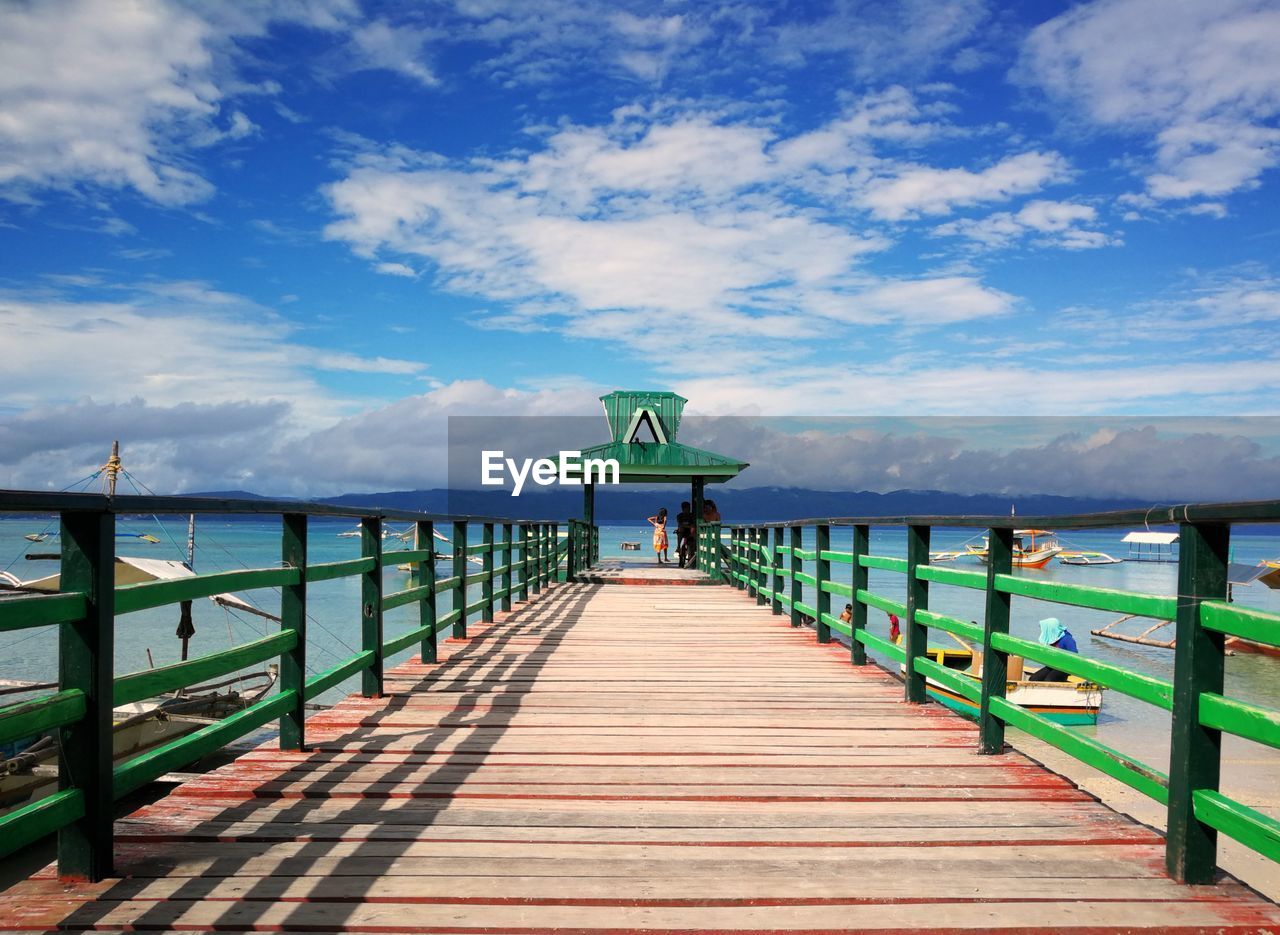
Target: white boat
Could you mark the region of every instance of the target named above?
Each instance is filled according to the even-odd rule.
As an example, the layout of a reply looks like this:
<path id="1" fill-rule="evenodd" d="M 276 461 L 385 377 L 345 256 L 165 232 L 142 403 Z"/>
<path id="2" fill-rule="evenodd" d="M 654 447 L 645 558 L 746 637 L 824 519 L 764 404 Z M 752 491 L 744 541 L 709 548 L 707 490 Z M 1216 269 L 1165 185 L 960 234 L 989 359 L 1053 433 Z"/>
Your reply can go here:
<path id="1" fill-rule="evenodd" d="M 1114 564 L 1121 563 L 1123 559 L 1116 558 L 1106 553 L 1095 551 L 1085 551 L 1067 550 L 1059 553 L 1058 560 L 1061 564 L 1080 566 Z"/>
<path id="2" fill-rule="evenodd" d="M 1016 567 L 1043 568 L 1049 561 L 1062 552 L 1063 548 L 1052 531 L 1037 529 L 1019 529 L 1014 531 L 1012 564 Z M 985 536 L 980 546 L 972 545 L 966 546 L 967 552 L 986 564 L 988 560 L 989 544 Z"/>

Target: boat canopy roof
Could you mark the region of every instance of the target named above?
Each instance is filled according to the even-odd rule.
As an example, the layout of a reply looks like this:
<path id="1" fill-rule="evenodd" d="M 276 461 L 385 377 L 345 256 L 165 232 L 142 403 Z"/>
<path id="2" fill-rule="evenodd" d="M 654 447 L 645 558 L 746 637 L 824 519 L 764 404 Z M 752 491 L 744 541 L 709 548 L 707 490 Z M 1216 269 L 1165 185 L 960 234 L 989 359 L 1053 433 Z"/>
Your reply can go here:
<path id="1" fill-rule="evenodd" d="M 1157 545 L 1170 545 L 1179 541 L 1179 535 L 1175 533 L 1154 532 L 1146 531 L 1135 531 L 1127 534 L 1122 541 L 1128 543 L 1150 544 Z"/>

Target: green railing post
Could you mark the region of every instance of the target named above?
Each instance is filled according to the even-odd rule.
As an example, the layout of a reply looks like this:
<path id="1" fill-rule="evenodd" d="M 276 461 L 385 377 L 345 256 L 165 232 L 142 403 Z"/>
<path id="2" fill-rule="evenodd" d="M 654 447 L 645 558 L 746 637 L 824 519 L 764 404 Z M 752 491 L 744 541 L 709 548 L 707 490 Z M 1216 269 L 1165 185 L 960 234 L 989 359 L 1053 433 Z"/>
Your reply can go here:
<path id="1" fill-rule="evenodd" d="M 927 627 L 918 621 L 917 612 L 928 609 L 928 581 L 917 577 L 917 569 L 929 562 L 930 527 L 922 525 L 909 525 L 908 530 L 907 553 L 907 616 L 905 638 L 905 700 L 910 703 L 927 703 L 925 677 L 915 668 L 915 659 L 926 655 L 928 635 Z"/>
<path id="2" fill-rule="evenodd" d="M 830 561 L 822 556 L 830 550 L 830 526 L 826 524 L 818 524 L 815 530 L 816 546 L 815 587 L 815 624 L 817 643 L 827 643 L 831 642 L 830 627 L 824 620 L 824 616 L 830 616 L 831 596 L 824 588 L 825 583 L 830 580 Z"/>
<path id="3" fill-rule="evenodd" d="M 454 639 L 465 639 L 467 635 L 467 613 L 466 608 L 468 601 L 466 578 L 468 573 L 467 550 L 467 541 L 468 523 L 464 520 L 454 520 L 451 537 L 452 561 L 452 576 L 458 578 L 458 586 L 453 592 L 454 608 L 460 612 L 458 618 L 453 624 L 451 634 Z"/>
<path id="4" fill-rule="evenodd" d="M 513 561 L 512 536 L 513 528 L 511 523 L 502 523 L 502 540 L 501 540 L 504 570 L 501 576 L 501 589 L 503 593 L 500 604 L 500 609 L 505 612 L 512 610 L 512 590 L 513 574 L 512 569 Z"/>
<path id="5" fill-rule="evenodd" d="M 852 528 L 851 605 L 851 664 L 860 666 L 868 664 L 865 645 L 858 637 L 860 633 L 866 629 L 868 618 L 868 606 L 858 599 L 859 592 L 868 590 L 869 576 L 867 567 L 863 565 L 861 559 L 870 553 L 870 525 L 856 525 Z"/>
<path id="6" fill-rule="evenodd" d="M 769 603 L 766 594 L 769 585 L 767 569 L 764 563 L 765 549 L 768 538 L 768 530 L 763 527 L 756 527 L 754 539 L 756 547 L 754 551 L 754 560 L 757 566 L 752 571 L 752 576 L 755 583 L 756 602 L 760 607 Z"/>
<path id="7" fill-rule="evenodd" d="M 373 568 L 361 575 L 362 630 L 362 650 L 375 652 L 373 663 L 362 672 L 362 693 L 364 697 L 381 697 L 383 693 L 383 674 L 384 664 L 383 641 L 382 580 L 382 522 L 379 517 L 361 519 L 361 535 L 362 557 L 375 559 Z"/>
<path id="8" fill-rule="evenodd" d="M 1228 525 L 1180 523 L 1173 699 L 1166 852 L 1166 865 L 1171 878 L 1186 884 L 1212 883 L 1216 869 L 1217 831 L 1195 818 L 1192 794 L 1199 790 L 1219 791 L 1221 732 L 1201 725 L 1199 707 L 1202 692 L 1224 693 L 1224 635 L 1200 626 L 1201 601 L 1226 599 L 1230 531 Z"/>
<path id="9" fill-rule="evenodd" d="M 1008 635 L 1011 607 L 1011 595 L 996 588 L 997 575 L 1012 573 L 1013 530 L 1009 528 L 990 528 L 988 532 L 988 563 L 986 580 L 979 732 L 979 753 L 983 755 L 1001 754 L 1004 750 L 1005 725 L 1003 720 L 990 714 L 990 702 L 992 698 L 1004 698 L 1006 693 L 1008 653 L 994 648 L 992 644 L 994 634 Z"/>
<path id="10" fill-rule="evenodd" d="M 519 526 L 518 545 L 520 554 L 518 600 L 526 603 L 529 599 L 529 572 L 530 546 L 529 525 L 522 522 Z"/>
<path id="11" fill-rule="evenodd" d="M 436 626 L 438 616 L 434 553 L 434 524 L 430 521 L 418 521 L 416 525 L 416 540 L 419 549 L 424 548 L 433 556 L 417 564 L 417 584 L 429 586 L 430 590 L 419 603 L 419 626 L 429 627 L 421 645 L 421 661 L 425 664 L 432 664 L 438 662 L 438 644 Z"/>
<path id="12" fill-rule="evenodd" d="M 790 543 L 791 547 L 790 562 L 791 578 L 789 594 L 791 599 L 790 618 L 791 627 L 802 627 L 802 613 L 797 604 L 801 601 L 803 594 L 803 586 L 796 576 L 803 572 L 803 561 L 798 553 L 802 550 L 803 530 L 801 526 L 791 526 L 790 531 Z"/>
<path id="13" fill-rule="evenodd" d="M 754 567 L 758 562 L 758 531 L 756 527 L 747 527 L 745 534 L 744 559 L 746 563 L 743 570 L 747 578 L 746 583 L 746 590 L 748 597 L 758 597 L 758 576 Z"/>
<path id="14" fill-rule="evenodd" d="M 772 589 L 771 610 L 774 615 L 782 615 L 782 589 L 783 577 L 780 551 L 782 547 L 784 535 L 782 527 L 774 527 L 772 531 L 772 542 L 773 552 L 770 563 L 772 574 Z"/>
<path id="15" fill-rule="evenodd" d="M 308 520 L 306 514 L 283 514 L 282 519 L 281 559 L 283 566 L 298 569 L 300 574 L 298 584 L 281 587 L 281 630 L 294 632 L 296 641 L 294 647 L 281 655 L 279 679 L 280 691 L 296 691 L 296 703 L 280 716 L 280 750 L 305 750 L 305 702 L 304 691 L 307 674 L 306 659 L 307 638 L 306 583 Z"/>
<path id="16" fill-rule="evenodd" d="M 743 570 L 741 562 L 742 544 L 742 539 L 745 534 L 743 527 L 733 527 L 730 543 L 730 554 L 732 558 L 733 583 L 735 588 L 743 591 L 747 585 L 739 576 Z"/>
<path id="17" fill-rule="evenodd" d="M 706 554 L 707 572 L 713 581 L 719 582 L 723 580 L 719 548 L 721 540 L 721 526 L 719 522 L 708 524 L 707 533 Z"/>
<path id="18" fill-rule="evenodd" d="M 559 538 L 559 523 L 552 523 L 550 529 L 551 543 L 550 582 L 555 583 L 559 581 L 559 565 L 560 561 Z"/>
<path id="19" fill-rule="evenodd" d="M 494 615 L 493 583 L 494 575 L 494 524 L 486 521 L 483 525 L 482 534 L 482 543 L 486 548 L 482 555 L 482 569 L 484 576 L 482 583 L 482 601 L 481 618 L 482 622 L 492 623 Z"/>
<path id="20" fill-rule="evenodd" d="M 65 592 L 85 592 L 87 605 L 84 618 L 59 625 L 59 690 L 77 689 L 85 693 L 86 707 L 82 720 L 59 728 L 60 762 L 58 789 L 79 789 L 83 796 L 84 816 L 59 830 L 57 842 L 59 876 L 66 879 L 97 881 L 111 875 L 113 867 L 113 780 L 114 554 L 115 516 L 107 511 L 84 513 L 61 514 L 61 589 Z"/>

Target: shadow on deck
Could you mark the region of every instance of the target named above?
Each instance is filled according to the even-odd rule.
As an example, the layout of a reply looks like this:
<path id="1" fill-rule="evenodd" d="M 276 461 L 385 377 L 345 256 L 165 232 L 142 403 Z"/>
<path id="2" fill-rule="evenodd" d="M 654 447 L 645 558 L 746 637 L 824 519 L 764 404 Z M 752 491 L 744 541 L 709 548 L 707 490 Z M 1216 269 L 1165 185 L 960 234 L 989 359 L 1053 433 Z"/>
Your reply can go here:
<path id="1" fill-rule="evenodd" d="M 874 665 L 851 670 L 846 649 L 813 646 L 812 637 L 727 587 L 685 588 L 668 581 L 649 588 L 562 583 L 464 641 L 441 642 L 443 662 L 427 667 L 413 660 L 388 672 L 385 699 L 350 698 L 308 722 L 310 752 L 286 753 L 264 746 L 118 822 L 117 880 L 64 886 L 49 868 L 0 897 L 0 928 L 9 929 L 428 932 L 805 932 L 939 930 L 1253 932 L 1280 929 L 1280 910 L 1230 878 L 1212 887 L 1180 887 L 1164 875 L 1162 839 L 1018 753 L 979 757 L 974 725 L 936 705 L 905 706 L 898 681 Z"/>

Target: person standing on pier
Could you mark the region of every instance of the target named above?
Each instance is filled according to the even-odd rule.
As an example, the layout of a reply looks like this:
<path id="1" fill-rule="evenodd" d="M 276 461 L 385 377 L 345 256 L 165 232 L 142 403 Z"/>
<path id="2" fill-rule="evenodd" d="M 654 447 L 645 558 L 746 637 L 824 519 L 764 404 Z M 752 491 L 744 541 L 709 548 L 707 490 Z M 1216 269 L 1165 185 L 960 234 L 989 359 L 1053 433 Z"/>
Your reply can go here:
<path id="1" fill-rule="evenodd" d="M 695 519 L 690 502 L 685 501 L 681 503 L 681 512 L 677 514 L 677 541 L 678 563 L 680 568 L 691 567 L 695 559 L 694 539 L 695 533 Z"/>
<path id="2" fill-rule="evenodd" d="M 669 543 L 666 527 L 667 509 L 663 507 L 653 516 L 647 518 L 653 527 L 653 546 L 659 564 L 671 562 L 668 555 Z"/>

